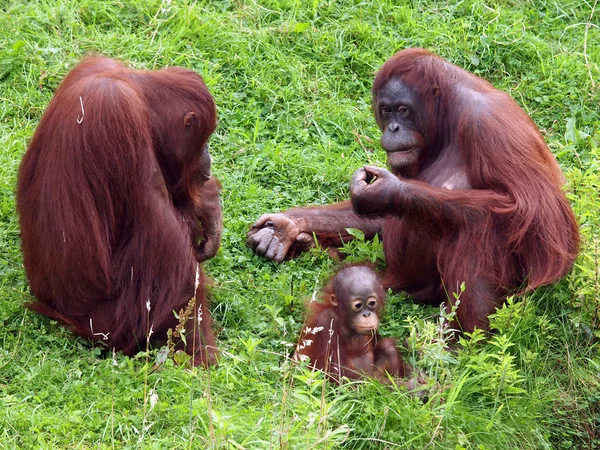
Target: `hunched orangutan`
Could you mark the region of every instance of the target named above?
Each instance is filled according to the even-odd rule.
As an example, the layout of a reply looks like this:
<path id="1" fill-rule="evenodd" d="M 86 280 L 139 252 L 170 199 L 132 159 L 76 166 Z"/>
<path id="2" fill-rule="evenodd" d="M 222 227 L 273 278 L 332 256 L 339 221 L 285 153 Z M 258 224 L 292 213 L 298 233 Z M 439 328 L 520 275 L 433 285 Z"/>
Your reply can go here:
<path id="1" fill-rule="evenodd" d="M 354 173 L 350 188 L 351 200 L 328 206 L 293 208 L 280 214 L 263 214 L 248 233 L 248 242 L 258 254 L 279 262 L 309 247 L 314 234 L 323 246 L 337 246 L 351 238 L 345 228 L 360 228 L 368 238 L 382 232 L 387 269 L 384 278 L 384 287 L 405 291 L 417 299 L 430 304 L 453 303 L 463 281 L 467 283 L 457 310 L 457 324 L 464 331 L 489 327 L 488 317 L 509 293 L 529 290 L 558 280 L 570 270 L 577 253 L 579 240 L 578 227 L 562 188 L 563 174 L 534 123 L 509 95 L 496 89 L 488 82 L 423 49 L 407 49 L 397 53 L 384 64 L 376 76 L 372 90 L 373 110 L 382 135 L 381 140 L 391 171 L 368 165 Z"/>
<path id="2" fill-rule="evenodd" d="M 197 311 L 184 327 L 188 335 L 186 351 L 192 355 L 194 364 L 210 364 L 216 361 L 217 354 L 205 292 L 205 279 L 198 264 L 215 255 L 220 244 L 222 223 L 218 181 L 211 177 L 211 158 L 208 151 L 208 141 L 217 124 L 215 102 L 200 76 L 191 70 L 175 67 L 157 71 L 132 70 L 109 58 L 88 57 L 75 67 L 62 82 L 39 124 L 19 169 L 17 199 L 25 270 L 36 301 L 27 305 L 32 309 L 60 322 L 79 336 L 104 343 L 129 355 L 144 347 L 148 336 L 166 340 L 168 329 L 179 325 L 173 313 L 185 308 L 195 295 Z"/>
<path id="3" fill-rule="evenodd" d="M 296 360 L 308 359 L 310 367 L 326 372 L 332 381 L 339 382 L 344 377 L 351 379 L 359 379 L 366 376 L 385 381 L 390 377 L 405 377 L 411 373 L 410 367 L 404 363 L 396 347 L 394 340 L 389 338 L 382 339 L 377 332 L 382 311 L 385 305 L 385 293 L 378 276 L 370 267 L 362 265 L 344 267 L 331 278 L 321 293 L 322 301 L 309 303 L 305 325 L 302 330 L 295 356 Z M 416 385 L 406 380 L 395 380 L 412 389 Z"/>

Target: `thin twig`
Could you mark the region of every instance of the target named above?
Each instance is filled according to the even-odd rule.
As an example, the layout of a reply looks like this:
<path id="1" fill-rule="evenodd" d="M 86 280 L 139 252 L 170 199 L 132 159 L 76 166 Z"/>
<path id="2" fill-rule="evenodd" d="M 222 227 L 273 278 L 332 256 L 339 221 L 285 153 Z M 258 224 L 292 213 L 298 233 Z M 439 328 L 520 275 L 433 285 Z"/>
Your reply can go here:
<path id="1" fill-rule="evenodd" d="M 423 449 L 424 450 L 426 449 L 433 444 L 434 440 L 438 433 L 442 422 L 444 417 L 445 416 L 441 415 L 440 419 L 433 433 L 429 442 Z"/>
<path id="2" fill-rule="evenodd" d="M 81 95 L 79 98 L 81 110 L 81 116 L 78 115 L 77 119 L 76 119 L 78 124 L 81 124 L 83 121 L 85 113 L 83 103 Z"/>
<path id="3" fill-rule="evenodd" d="M 588 33 L 589 29 L 592 24 L 592 20 L 598 0 L 596 0 L 592 8 L 588 21 L 585 28 L 584 39 L 584 56 L 586 68 L 593 88 L 595 88 L 595 83 L 591 71 L 587 51 L 587 43 Z"/>
<path id="4" fill-rule="evenodd" d="M 369 164 L 372 164 L 372 159 L 371 161 L 370 153 L 373 153 L 373 150 L 371 149 L 366 148 L 362 142 L 362 137 L 355 128 L 352 131 L 355 137 L 355 139 L 359 144 L 364 151 L 367 157 Z M 369 140 L 370 141 L 371 140 L 365 137 L 365 139 Z"/>

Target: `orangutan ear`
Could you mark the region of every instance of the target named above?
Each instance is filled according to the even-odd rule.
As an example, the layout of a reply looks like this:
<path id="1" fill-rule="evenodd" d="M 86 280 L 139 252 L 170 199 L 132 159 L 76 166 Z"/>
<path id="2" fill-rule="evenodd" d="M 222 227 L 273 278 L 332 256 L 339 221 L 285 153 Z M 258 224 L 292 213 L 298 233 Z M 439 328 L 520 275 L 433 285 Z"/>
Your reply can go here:
<path id="1" fill-rule="evenodd" d="M 186 128 L 188 128 L 195 122 L 197 117 L 196 113 L 192 112 L 190 112 L 186 114 L 184 118 L 184 124 Z"/>
<path id="2" fill-rule="evenodd" d="M 331 294 L 330 298 L 329 300 L 332 306 L 336 307 L 338 306 L 338 302 L 336 297 L 335 294 Z"/>

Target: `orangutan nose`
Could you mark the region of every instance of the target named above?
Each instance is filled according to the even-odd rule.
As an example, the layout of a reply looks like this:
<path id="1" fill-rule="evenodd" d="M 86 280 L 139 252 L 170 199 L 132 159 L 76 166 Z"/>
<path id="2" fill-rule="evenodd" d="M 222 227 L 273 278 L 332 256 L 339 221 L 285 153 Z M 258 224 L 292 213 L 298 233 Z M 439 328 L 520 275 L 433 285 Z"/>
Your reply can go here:
<path id="1" fill-rule="evenodd" d="M 400 129 L 400 125 L 398 123 L 394 122 L 393 122 L 388 125 L 388 130 L 391 132 L 395 132 L 399 130 Z"/>

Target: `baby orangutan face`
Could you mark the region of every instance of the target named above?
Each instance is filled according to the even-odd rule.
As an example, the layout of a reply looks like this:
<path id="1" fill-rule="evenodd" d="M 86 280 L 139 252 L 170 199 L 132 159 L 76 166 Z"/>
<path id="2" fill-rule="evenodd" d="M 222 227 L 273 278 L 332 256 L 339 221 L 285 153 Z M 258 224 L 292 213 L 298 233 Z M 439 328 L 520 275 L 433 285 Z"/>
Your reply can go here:
<path id="1" fill-rule="evenodd" d="M 360 335 L 369 335 L 375 333 L 379 324 L 379 315 L 384 303 L 384 295 L 382 286 L 375 272 L 365 266 L 355 266 L 341 270 L 336 276 L 333 284 L 334 292 L 330 299 L 331 304 L 336 307 L 344 322 L 356 333 Z"/>

